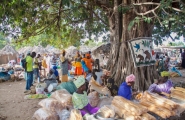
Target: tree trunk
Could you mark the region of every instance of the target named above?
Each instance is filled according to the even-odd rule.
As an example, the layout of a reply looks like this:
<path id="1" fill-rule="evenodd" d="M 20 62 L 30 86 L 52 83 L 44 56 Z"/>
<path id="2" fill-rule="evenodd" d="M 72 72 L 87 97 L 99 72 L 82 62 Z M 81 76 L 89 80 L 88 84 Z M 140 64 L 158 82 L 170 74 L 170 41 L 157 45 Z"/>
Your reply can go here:
<path id="1" fill-rule="evenodd" d="M 142 20 L 139 24 L 135 24 L 129 32 L 128 27 L 128 26 L 131 20 L 132 21 L 136 16 L 136 14 L 131 10 L 128 12 L 124 14 L 118 11 L 118 4 L 119 6 L 122 2 L 123 5 L 130 5 L 132 0 L 114 0 L 114 7 L 113 11 L 109 13 L 110 36 L 111 45 L 111 49 L 110 56 L 108 64 L 108 69 L 112 72 L 112 76 L 117 84 L 119 85 L 124 81 L 125 81 L 126 76 L 133 74 L 136 76 L 135 88 L 140 91 L 142 91 L 148 89 L 149 85 L 153 83 L 153 80 L 157 78 L 158 76 L 156 69 L 154 65 L 153 66 L 139 67 L 135 68 L 131 54 L 131 51 L 129 47 L 128 41 L 134 38 L 141 37 L 152 37 L 153 23 L 149 24 L 143 21 Z M 147 10 L 146 6 L 145 8 L 139 9 L 137 10 L 141 11 L 145 11 Z"/>

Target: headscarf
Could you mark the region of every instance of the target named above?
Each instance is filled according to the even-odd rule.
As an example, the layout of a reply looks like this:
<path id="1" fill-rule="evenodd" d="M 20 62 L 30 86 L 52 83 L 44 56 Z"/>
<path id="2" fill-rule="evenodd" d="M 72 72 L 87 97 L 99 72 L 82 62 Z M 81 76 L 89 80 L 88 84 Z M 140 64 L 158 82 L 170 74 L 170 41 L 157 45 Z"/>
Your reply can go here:
<path id="1" fill-rule="evenodd" d="M 84 56 L 89 57 L 90 57 L 90 54 L 87 54 Z"/>
<path id="2" fill-rule="evenodd" d="M 126 81 L 127 83 L 130 82 L 135 82 L 135 76 L 132 74 L 126 77 Z"/>
<path id="3" fill-rule="evenodd" d="M 162 71 L 164 72 L 161 72 L 161 77 L 166 77 L 170 76 L 170 73 L 166 71 Z"/>
<path id="4" fill-rule="evenodd" d="M 77 80 L 74 81 L 75 86 L 78 88 L 80 88 L 85 82 L 85 80 L 83 76 L 79 76 L 77 79 Z"/>

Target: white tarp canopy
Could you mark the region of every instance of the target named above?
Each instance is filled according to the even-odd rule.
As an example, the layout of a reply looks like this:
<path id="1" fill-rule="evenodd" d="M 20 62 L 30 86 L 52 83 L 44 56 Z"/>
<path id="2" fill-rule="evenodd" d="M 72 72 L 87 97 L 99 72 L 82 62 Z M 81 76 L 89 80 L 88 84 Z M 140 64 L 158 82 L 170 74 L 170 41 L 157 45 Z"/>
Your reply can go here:
<path id="1" fill-rule="evenodd" d="M 78 50 L 76 47 L 72 46 L 71 46 L 67 48 L 66 51 L 66 57 L 71 58 L 69 57 L 74 57 L 76 54 Z"/>
<path id="2" fill-rule="evenodd" d="M 91 48 L 87 46 L 83 45 L 81 46 L 80 47 L 79 51 L 83 53 L 87 53 L 87 52 L 91 51 Z"/>

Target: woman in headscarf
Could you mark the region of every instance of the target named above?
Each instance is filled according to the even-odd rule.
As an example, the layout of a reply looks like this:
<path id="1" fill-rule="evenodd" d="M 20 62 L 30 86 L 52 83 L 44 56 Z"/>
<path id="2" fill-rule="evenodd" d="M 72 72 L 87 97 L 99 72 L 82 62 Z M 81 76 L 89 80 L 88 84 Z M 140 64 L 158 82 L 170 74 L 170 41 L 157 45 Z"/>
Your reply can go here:
<path id="1" fill-rule="evenodd" d="M 82 75 L 83 74 L 83 70 L 81 62 L 82 57 L 79 52 L 80 51 L 77 51 L 77 55 L 75 57 L 75 74 L 78 75 Z"/>
<path id="2" fill-rule="evenodd" d="M 88 69 L 92 71 L 92 63 L 94 62 L 90 55 L 91 54 L 86 54 L 86 56 L 87 57 L 83 58 L 83 60 L 85 63 Z"/>
<path id="3" fill-rule="evenodd" d="M 125 82 L 123 82 L 120 86 L 118 91 L 118 95 L 123 97 L 129 100 L 131 100 L 132 96 L 132 86 L 134 85 L 135 81 L 135 77 L 132 73 L 131 75 L 127 76 Z"/>
<path id="4" fill-rule="evenodd" d="M 151 85 L 150 86 L 148 90 L 150 92 L 152 92 L 165 95 L 165 93 L 169 94 L 171 90 L 171 89 L 173 86 L 173 84 L 171 80 L 168 79 L 170 78 L 168 78 L 170 74 L 170 73 L 166 71 L 162 71 L 164 72 L 161 72 L 161 76 L 160 77 L 156 82 Z"/>
<path id="5" fill-rule="evenodd" d="M 64 49 L 62 52 L 62 54 L 60 58 L 61 63 L 60 67 L 61 65 L 62 74 L 62 78 L 61 82 L 67 82 L 68 80 L 68 60 L 69 59 L 65 58 L 65 55 L 66 53 Z"/>
<path id="6" fill-rule="evenodd" d="M 86 90 L 86 85 L 85 80 L 83 76 L 79 76 L 81 77 L 78 77 L 76 81 L 74 81 L 74 83 L 77 89 L 75 93 L 73 93 L 72 98 L 72 100 L 74 108 L 80 110 L 80 111 L 82 115 L 83 116 L 87 114 L 92 114 L 96 113 L 99 109 L 98 107 L 92 107 L 88 102 L 88 98 Z"/>

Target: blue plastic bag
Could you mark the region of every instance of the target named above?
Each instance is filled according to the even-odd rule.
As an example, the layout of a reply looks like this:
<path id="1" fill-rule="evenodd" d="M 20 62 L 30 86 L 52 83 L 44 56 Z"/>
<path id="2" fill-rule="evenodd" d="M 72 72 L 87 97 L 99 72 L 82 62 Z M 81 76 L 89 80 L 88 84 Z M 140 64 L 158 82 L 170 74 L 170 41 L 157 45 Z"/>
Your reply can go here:
<path id="1" fill-rule="evenodd" d="M 174 72 L 178 73 L 179 76 L 182 76 L 181 72 L 174 67 L 173 68 L 172 66 L 171 71 Z"/>
<path id="2" fill-rule="evenodd" d="M 0 72 L 0 79 L 6 80 L 6 81 L 11 79 L 11 76 L 6 72 Z"/>

